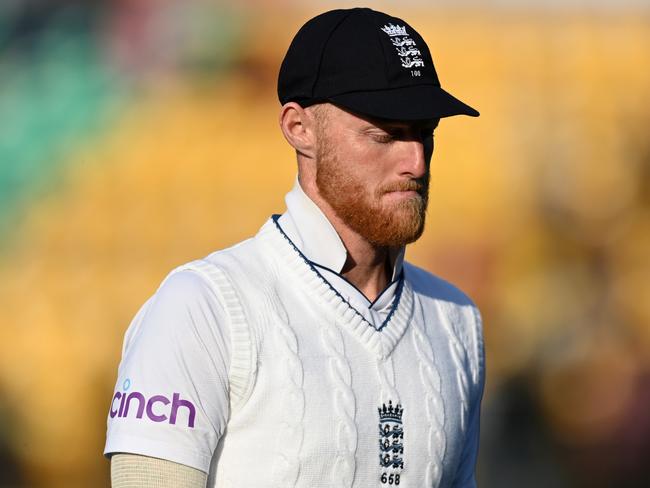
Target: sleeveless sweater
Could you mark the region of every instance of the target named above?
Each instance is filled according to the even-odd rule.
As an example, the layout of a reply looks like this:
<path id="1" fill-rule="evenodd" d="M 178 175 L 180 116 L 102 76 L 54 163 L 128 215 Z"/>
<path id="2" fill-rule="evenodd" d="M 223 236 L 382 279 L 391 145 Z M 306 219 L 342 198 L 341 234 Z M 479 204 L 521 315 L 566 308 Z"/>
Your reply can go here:
<path id="1" fill-rule="evenodd" d="M 478 445 L 479 412 L 484 380 L 483 346 L 479 312 L 470 300 L 452 285 L 410 264 L 404 263 L 402 280 L 389 315 L 377 330 L 337 293 L 282 232 L 274 217 L 267 222 L 255 237 L 177 269 L 198 272 L 211 284 L 227 312 L 231 333 L 230 418 L 211 461 L 208 483 L 209 487 L 364 487 L 394 485 L 410 487 L 475 487 L 474 470 Z"/>

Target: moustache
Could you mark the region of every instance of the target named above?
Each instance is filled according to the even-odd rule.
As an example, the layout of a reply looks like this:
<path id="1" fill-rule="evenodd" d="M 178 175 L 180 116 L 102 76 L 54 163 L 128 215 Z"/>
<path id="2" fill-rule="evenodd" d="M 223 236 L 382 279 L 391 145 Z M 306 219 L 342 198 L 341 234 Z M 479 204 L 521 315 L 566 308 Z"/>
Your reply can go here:
<path id="1" fill-rule="evenodd" d="M 421 195 L 422 197 L 426 197 L 428 190 L 428 183 L 424 180 L 417 179 L 413 180 L 405 180 L 387 184 L 379 188 L 379 193 L 382 194 L 398 191 L 415 191 Z"/>

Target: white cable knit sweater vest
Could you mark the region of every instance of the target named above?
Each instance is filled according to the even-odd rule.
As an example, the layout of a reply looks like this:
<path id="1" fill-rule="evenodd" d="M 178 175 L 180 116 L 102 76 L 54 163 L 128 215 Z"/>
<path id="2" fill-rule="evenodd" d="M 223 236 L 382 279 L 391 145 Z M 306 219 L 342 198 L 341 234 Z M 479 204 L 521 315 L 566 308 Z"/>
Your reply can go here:
<path id="1" fill-rule="evenodd" d="M 393 485 L 408 487 L 473 486 L 473 478 L 460 474 L 463 463 L 473 462 L 475 447 L 469 446 L 470 419 L 477 417 L 482 389 L 483 367 L 480 317 L 470 300 L 453 286 L 405 262 L 403 284 L 392 313 L 380 331 L 364 320 L 306 261 L 273 220 L 269 220 L 254 238 L 183 267 L 204 274 L 223 301 L 230 318 L 232 353 L 230 376 L 231 413 L 226 430 L 213 457 L 207 486 L 240 488 L 251 487 L 377 487 Z"/>

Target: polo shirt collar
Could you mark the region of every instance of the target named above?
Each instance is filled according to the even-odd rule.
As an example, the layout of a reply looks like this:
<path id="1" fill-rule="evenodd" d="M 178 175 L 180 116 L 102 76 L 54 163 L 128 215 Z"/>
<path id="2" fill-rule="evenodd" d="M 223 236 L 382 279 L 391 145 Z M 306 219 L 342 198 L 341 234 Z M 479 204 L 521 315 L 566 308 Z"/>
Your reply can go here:
<path id="1" fill-rule="evenodd" d="M 287 210 L 280 218 L 278 222 L 283 230 L 308 260 L 322 267 L 327 268 L 340 275 L 347 258 L 347 251 L 337 232 L 318 206 L 304 193 L 297 177 L 293 188 L 285 197 Z M 391 252 L 390 260 L 393 264 L 392 281 L 396 280 L 401 272 L 404 257 L 405 247 L 400 248 Z"/>

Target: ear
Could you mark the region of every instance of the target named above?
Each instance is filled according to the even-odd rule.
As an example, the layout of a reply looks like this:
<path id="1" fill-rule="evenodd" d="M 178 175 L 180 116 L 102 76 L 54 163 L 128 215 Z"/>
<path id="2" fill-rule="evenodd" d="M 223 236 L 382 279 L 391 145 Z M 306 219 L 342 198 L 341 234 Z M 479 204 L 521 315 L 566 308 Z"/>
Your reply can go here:
<path id="1" fill-rule="evenodd" d="M 300 154 L 313 159 L 316 154 L 316 137 L 315 126 L 316 122 L 314 116 L 307 111 L 295 102 L 289 102 L 282 107 L 279 118 L 280 127 L 285 138 L 290 145 Z"/>

